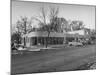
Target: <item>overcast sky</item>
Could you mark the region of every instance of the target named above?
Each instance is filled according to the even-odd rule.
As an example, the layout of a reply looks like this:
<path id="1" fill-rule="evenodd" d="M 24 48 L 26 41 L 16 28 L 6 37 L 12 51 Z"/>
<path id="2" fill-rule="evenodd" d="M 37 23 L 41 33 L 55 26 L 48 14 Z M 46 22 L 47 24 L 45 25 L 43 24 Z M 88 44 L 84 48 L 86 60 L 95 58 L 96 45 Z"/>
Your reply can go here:
<path id="1" fill-rule="evenodd" d="M 58 16 L 61 17 L 63 17 L 67 20 L 79 20 L 83 21 L 86 26 L 85 27 L 93 29 L 95 29 L 95 6 L 90 6 L 76 5 L 63 4 L 59 4 L 45 3 L 32 2 L 22 1 L 12 1 L 12 25 L 15 24 L 18 19 L 20 19 L 20 16 L 28 16 L 26 17 L 31 18 L 33 16 L 37 16 L 39 13 L 40 8 L 43 7 L 48 11 L 48 8 L 52 6 L 53 8 L 53 6 L 55 7 L 59 7 L 59 12 Z M 36 24 L 33 25 L 36 26 Z"/>

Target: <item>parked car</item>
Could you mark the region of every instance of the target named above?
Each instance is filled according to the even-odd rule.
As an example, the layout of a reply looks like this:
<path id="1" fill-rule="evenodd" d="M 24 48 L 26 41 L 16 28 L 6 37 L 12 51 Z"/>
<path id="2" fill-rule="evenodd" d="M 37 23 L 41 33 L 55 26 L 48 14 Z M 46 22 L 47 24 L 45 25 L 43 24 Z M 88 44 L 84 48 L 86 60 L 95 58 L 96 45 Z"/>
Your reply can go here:
<path id="1" fill-rule="evenodd" d="M 87 41 L 83 40 L 85 41 L 80 41 L 83 45 L 87 45 Z"/>
<path id="2" fill-rule="evenodd" d="M 80 42 L 68 42 L 68 45 L 71 46 L 82 46 L 84 44 Z"/>

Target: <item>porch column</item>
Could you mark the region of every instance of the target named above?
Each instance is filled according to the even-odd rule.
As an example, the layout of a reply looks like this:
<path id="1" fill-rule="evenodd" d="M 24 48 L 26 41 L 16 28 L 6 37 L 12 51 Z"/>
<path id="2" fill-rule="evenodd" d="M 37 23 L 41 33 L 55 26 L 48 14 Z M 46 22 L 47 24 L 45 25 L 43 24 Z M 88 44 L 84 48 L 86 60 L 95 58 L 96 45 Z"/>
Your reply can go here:
<path id="1" fill-rule="evenodd" d="M 63 42 L 63 44 L 66 44 L 66 37 L 62 38 L 64 39 Z"/>
<path id="2" fill-rule="evenodd" d="M 37 41 L 37 46 L 38 44 L 38 37 L 36 37 Z"/>
<path id="3" fill-rule="evenodd" d="M 31 46 L 31 37 L 29 37 L 29 46 Z"/>

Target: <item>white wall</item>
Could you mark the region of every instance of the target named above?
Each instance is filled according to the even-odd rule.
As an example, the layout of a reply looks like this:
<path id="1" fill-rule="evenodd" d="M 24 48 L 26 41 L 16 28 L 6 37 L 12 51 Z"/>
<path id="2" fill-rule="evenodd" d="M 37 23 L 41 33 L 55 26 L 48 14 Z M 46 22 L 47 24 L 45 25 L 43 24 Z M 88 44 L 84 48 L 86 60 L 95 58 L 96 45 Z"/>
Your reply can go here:
<path id="1" fill-rule="evenodd" d="M 74 34 L 85 35 L 85 31 L 83 30 L 78 30 L 74 31 L 66 32 L 69 34 Z"/>

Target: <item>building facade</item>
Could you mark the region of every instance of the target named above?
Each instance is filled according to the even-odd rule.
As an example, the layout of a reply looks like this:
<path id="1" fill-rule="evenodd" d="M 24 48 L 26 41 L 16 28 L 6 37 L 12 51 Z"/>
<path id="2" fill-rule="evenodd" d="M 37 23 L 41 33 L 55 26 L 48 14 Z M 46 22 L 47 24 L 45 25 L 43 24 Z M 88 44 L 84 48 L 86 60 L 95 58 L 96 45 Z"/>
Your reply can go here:
<path id="1" fill-rule="evenodd" d="M 23 35 L 23 38 L 24 38 L 25 38 L 26 46 L 27 47 L 33 46 L 36 45 L 45 45 L 48 41 L 48 44 L 52 45 L 61 44 L 68 43 L 66 42 L 70 41 L 81 38 L 89 38 L 89 31 L 85 30 L 87 29 L 84 29 L 80 30 L 72 31 L 60 33 L 54 32 L 50 32 L 49 38 L 48 36 L 48 32 L 39 32 L 41 31 L 35 32 L 31 32 L 25 35 Z M 24 39 L 23 39 L 22 42 L 23 44 L 24 42 L 23 43 Z"/>

